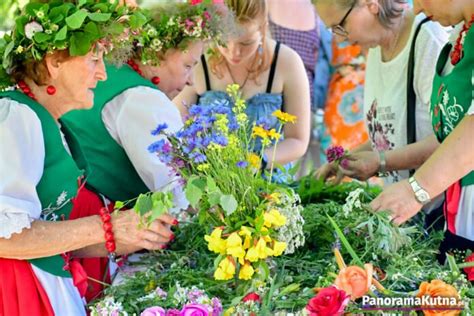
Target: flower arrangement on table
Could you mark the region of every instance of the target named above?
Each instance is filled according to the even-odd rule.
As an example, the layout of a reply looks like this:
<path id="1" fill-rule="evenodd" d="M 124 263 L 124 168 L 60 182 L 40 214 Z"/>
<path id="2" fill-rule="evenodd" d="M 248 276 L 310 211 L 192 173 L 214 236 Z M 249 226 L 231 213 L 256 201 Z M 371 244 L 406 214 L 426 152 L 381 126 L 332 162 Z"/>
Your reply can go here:
<path id="1" fill-rule="evenodd" d="M 276 148 L 284 124 L 294 122 L 296 117 L 277 110 L 273 115 L 278 118 L 280 125 L 278 130 L 273 129 L 269 130 L 262 125 L 250 125 L 245 111 L 246 105 L 240 94 L 238 85 L 230 85 L 227 90 L 233 101 L 233 106 L 222 103 L 227 101 L 217 102 L 210 106 L 193 105 L 189 110 L 189 115 L 182 130 L 174 134 L 166 133 L 166 123 L 159 124 L 152 134 L 166 136 L 149 146 L 149 152 L 156 154 L 178 174 L 185 184 L 185 193 L 191 205 L 199 211 L 198 216 L 200 223 L 210 228 L 209 233 L 204 236 L 209 250 L 216 254 L 214 278 L 218 280 L 229 280 L 235 278 L 242 280 L 250 280 L 257 276 L 263 281 L 269 276 L 269 270 L 266 259 L 293 252 L 296 248 L 304 244 L 302 228 L 304 221 L 300 214 L 299 198 L 291 189 L 283 187 L 263 178 L 262 174 L 268 172 L 261 169 L 263 150 L 272 144 L 272 139 Z M 253 151 L 257 139 L 262 139 L 262 146 L 258 154 Z M 272 169 L 271 167 L 267 179 L 271 179 Z M 252 135 L 247 134 L 251 128 Z"/>

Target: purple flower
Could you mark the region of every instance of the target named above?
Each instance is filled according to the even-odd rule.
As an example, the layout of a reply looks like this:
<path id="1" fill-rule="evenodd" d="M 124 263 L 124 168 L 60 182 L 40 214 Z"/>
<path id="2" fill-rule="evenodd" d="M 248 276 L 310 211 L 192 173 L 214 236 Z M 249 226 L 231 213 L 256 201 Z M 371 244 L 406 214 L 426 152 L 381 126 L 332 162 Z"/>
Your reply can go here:
<path id="1" fill-rule="evenodd" d="M 156 295 L 160 297 L 161 298 L 165 299 L 167 296 L 167 292 L 166 292 L 162 289 L 159 287 L 158 286 L 155 290 Z"/>
<path id="2" fill-rule="evenodd" d="M 212 315 L 214 316 L 218 316 L 222 314 L 223 309 L 221 301 L 217 298 L 215 297 L 211 299 L 211 303 L 212 305 L 213 311 Z"/>
<path id="3" fill-rule="evenodd" d="M 265 117 L 261 117 L 256 121 L 256 125 L 258 126 L 262 126 L 265 130 L 270 130 L 271 124 L 271 123 L 269 118 L 264 116 Z"/>
<path id="4" fill-rule="evenodd" d="M 169 309 L 167 312 L 166 316 L 179 316 L 181 315 L 181 311 L 177 309 Z"/>
<path id="5" fill-rule="evenodd" d="M 188 293 L 188 298 L 190 302 L 195 303 L 196 303 L 198 299 L 204 295 L 204 292 L 198 289 L 194 289 Z"/>
<path id="6" fill-rule="evenodd" d="M 203 154 L 199 152 L 194 152 L 190 154 L 190 158 L 196 163 L 204 163 L 207 159 L 207 157 Z"/>
<path id="7" fill-rule="evenodd" d="M 207 306 L 199 304 L 187 304 L 189 305 L 185 305 L 181 311 L 181 312 L 180 316 L 209 316 L 209 312 Z"/>
<path id="8" fill-rule="evenodd" d="M 155 136 L 159 134 L 163 131 L 168 128 L 168 125 L 165 123 L 161 124 L 159 124 L 155 129 L 151 131 L 151 134 Z"/>
<path id="9" fill-rule="evenodd" d="M 163 308 L 158 306 L 153 306 L 155 307 L 150 307 L 144 310 L 140 315 L 141 316 L 166 316 L 166 312 Z"/>
<path id="10" fill-rule="evenodd" d="M 165 142 L 164 138 L 153 143 L 148 147 L 148 151 L 151 153 L 162 152 L 163 148 L 164 144 L 165 146 Z"/>
<path id="11" fill-rule="evenodd" d="M 240 161 L 236 163 L 236 166 L 240 168 L 244 168 L 248 166 L 248 162 L 244 161 Z"/>
<path id="12" fill-rule="evenodd" d="M 332 146 L 328 148 L 326 152 L 326 156 L 329 163 L 340 159 L 343 157 L 344 157 L 345 152 L 343 147 L 341 146 Z"/>

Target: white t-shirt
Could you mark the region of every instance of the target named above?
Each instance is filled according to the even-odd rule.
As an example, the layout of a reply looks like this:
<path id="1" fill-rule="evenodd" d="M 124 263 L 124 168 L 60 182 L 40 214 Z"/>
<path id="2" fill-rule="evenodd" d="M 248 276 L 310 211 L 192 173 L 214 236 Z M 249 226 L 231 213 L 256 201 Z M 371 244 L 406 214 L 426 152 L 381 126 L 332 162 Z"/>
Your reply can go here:
<path id="1" fill-rule="evenodd" d="M 383 63 L 380 46 L 369 50 L 367 61 L 364 94 L 364 112 L 370 140 L 374 149 L 381 151 L 391 150 L 405 146 L 407 142 L 407 73 L 409 56 L 411 45 L 417 25 L 426 17 L 420 14 L 414 20 L 409 40 L 402 52 L 390 61 Z M 448 34 L 444 28 L 437 23 L 427 22 L 422 26 L 417 38 L 415 46 L 414 90 L 417 98 L 415 111 L 416 127 L 416 137 L 417 141 L 433 134 L 430 113 L 430 100 L 435 67 L 440 51 L 448 40 Z M 392 172 L 384 180 L 386 184 L 394 183 L 402 179 L 408 178 L 409 172 L 405 171 Z"/>
<path id="2" fill-rule="evenodd" d="M 174 215 L 178 215 L 180 211 L 186 209 L 189 205 L 179 180 L 171 169 L 159 159 L 157 155 L 151 153 L 147 150 L 148 146 L 164 137 L 163 135 L 155 136 L 151 135 L 151 131 L 155 129 L 158 125 L 164 123 L 168 125 L 167 132 L 174 133 L 181 129 L 183 125 L 181 116 L 175 105 L 161 91 L 143 86 L 128 89 L 108 102 L 104 107 L 102 113 L 102 119 L 108 131 L 115 141 L 123 148 L 140 177 L 151 191 L 172 191 L 174 196 L 174 207 L 169 211 Z"/>

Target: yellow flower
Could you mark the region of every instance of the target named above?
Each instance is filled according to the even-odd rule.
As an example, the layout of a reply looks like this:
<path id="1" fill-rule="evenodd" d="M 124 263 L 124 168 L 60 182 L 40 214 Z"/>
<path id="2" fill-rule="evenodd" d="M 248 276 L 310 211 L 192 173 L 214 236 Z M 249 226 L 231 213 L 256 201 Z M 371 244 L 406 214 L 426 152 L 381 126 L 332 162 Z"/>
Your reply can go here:
<path id="1" fill-rule="evenodd" d="M 241 236 L 245 237 L 243 245 L 243 248 L 246 249 L 250 248 L 252 239 L 251 237 L 252 233 L 248 227 L 244 226 L 242 226 L 240 231 L 239 234 Z"/>
<path id="2" fill-rule="evenodd" d="M 255 247 L 255 248 L 257 252 L 258 258 L 263 259 L 267 258 L 268 256 L 272 256 L 273 254 L 273 250 L 265 245 L 267 244 L 263 238 L 260 238 Z"/>
<path id="3" fill-rule="evenodd" d="M 235 274 L 235 263 L 227 257 L 226 256 L 219 264 L 214 274 L 214 278 L 217 280 L 228 280 L 232 278 Z"/>
<path id="4" fill-rule="evenodd" d="M 276 130 L 274 129 L 270 129 L 272 130 L 268 131 L 267 135 L 271 138 L 275 140 L 276 140 L 280 139 L 281 135 L 280 133 L 276 132 Z"/>
<path id="5" fill-rule="evenodd" d="M 212 142 L 211 142 L 208 147 L 209 150 L 212 150 L 220 152 L 222 149 L 224 147 L 216 143 Z"/>
<path id="6" fill-rule="evenodd" d="M 245 255 L 245 251 L 242 246 L 242 240 L 239 236 L 237 232 L 235 232 L 230 235 L 226 241 L 227 254 L 231 255 L 239 259 L 239 263 L 240 261 L 242 265 L 243 263 L 243 259 Z"/>
<path id="7" fill-rule="evenodd" d="M 240 113 L 238 114 L 237 114 L 236 118 L 239 125 L 241 125 L 241 126 L 246 124 L 248 120 L 248 118 L 246 114 L 244 113 Z"/>
<path id="8" fill-rule="evenodd" d="M 214 123 L 217 128 L 217 130 L 221 131 L 224 135 L 225 136 L 227 136 L 228 132 L 228 124 L 229 122 L 226 114 L 216 114 L 216 119 L 215 123 Z"/>
<path id="9" fill-rule="evenodd" d="M 245 110 L 246 106 L 245 100 L 239 98 L 235 101 L 234 108 L 237 111 L 234 113 L 243 112 Z"/>
<path id="10" fill-rule="evenodd" d="M 145 293 L 151 292 L 152 291 L 156 289 L 156 284 L 154 280 L 150 280 L 150 282 L 146 285 L 144 289 Z"/>
<path id="11" fill-rule="evenodd" d="M 266 196 L 266 200 L 267 199 L 275 203 L 280 204 L 281 202 L 280 198 L 281 194 L 279 192 L 275 192 L 273 193 L 272 193 Z"/>
<path id="12" fill-rule="evenodd" d="M 239 279 L 246 280 L 247 280 L 251 279 L 254 273 L 254 269 L 250 263 L 248 262 L 244 262 L 246 263 L 242 266 L 241 267 L 239 273 Z"/>
<path id="13" fill-rule="evenodd" d="M 276 256 L 280 256 L 285 250 L 287 246 L 288 245 L 284 242 L 275 241 L 274 243 L 273 250 L 273 255 Z"/>
<path id="14" fill-rule="evenodd" d="M 273 111 L 272 115 L 280 120 L 280 122 L 285 123 L 289 122 L 291 123 L 295 123 L 297 117 L 293 115 L 280 111 L 282 110 L 278 110 L 274 112 Z"/>
<path id="15" fill-rule="evenodd" d="M 234 83 L 235 84 L 231 84 L 227 86 L 226 91 L 228 94 L 232 95 L 236 95 L 239 91 L 240 90 L 240 86 L 239 85 Z"/>
<path id="16" fill-rule="evenodd" d="M 232 316 L 235 312 L 236 311 L 235 307 L 231 307 L 229 308 L 225 311 L 223 316 Z"/>
<path id="17" fill-rule="evenodd" d="M 226 252 L 226 242 L 225 240 L 221 238 L 222 233 L 222 229 L 220 228 L 215 228 L 211 234 L 210 236 L 205 234 L 204 238 L 208 243 L 208 248 L 209 250 L 219 254 L 225 254 Z"/>
<path id="18" fill-rule="evenodd" d="M 266 235 L 261 237 L 266 241 L 264 242 L 271 243 L 272 241 L 272 240 L 270 236 Z"/>
<path id="19" fill-rule="evenodd" d="M 203 163 L 205 164 L 200 164 L 197 166 L 197 170 L 202 172 L 209 169 L 210 167 L 211 166 L 207 163 Z"/>
<path id="20" fill-rule="evenodd" d="M 273 226 L 275 227 L 279 227 L 285 225 L 286 221 L 286 217 L 282 215 L 281 215 L 279 211 L 275 209 L 273 209 L 268 212 L 264 213 L 264 226 L 269 227 L 269 228 Z"/>
<path id="21" fill-rule="evenodd" d="M 237 136 L 232 134 L 233 135 L 229 135 L 228 142 L 228 147 L 232 147 L 233 148 L 237 147 L 240 143 L 240 142 Z"/>
<path id="22" fill-rule="evenodd" d="M 267 131 L 264 128 L 260 126 L 254 126 L 252 129 L 252 137 L 254 138 L 259 137 L 263 139 L 267 139 L 268 137 Z"/>
<path id="23" fill-rule="evenodd" d="M 249 260 L 251 262 L 255 262 L 259 260 L 259 258 L 257 250 L 255 247 L 250 247 L 252 248 L 249 248 L 245 257 L 245 259 Z"/>
<path id="24" fill-rule="evenodd" d="M 260 157 L 257 155 L 253 153 L 250 153 L 248 156 L 248 160 L 251 166 L 256 169 L 260 169 L 261 161 Z"/>

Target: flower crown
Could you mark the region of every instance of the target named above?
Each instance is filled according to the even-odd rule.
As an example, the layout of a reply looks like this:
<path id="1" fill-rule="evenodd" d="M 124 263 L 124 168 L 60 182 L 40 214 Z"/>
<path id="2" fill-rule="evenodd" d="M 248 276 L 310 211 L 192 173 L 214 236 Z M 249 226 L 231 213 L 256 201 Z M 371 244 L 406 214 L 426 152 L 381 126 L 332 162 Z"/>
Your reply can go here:
<path id="1" fill-rule="evenodd" d="M 150 13 L 153 18 L 150 23 L 144 27 L 139 40 L 136 44 L 139 52 L 139 58 L 143 64 L 159 64 L 160 58 L 157 56 L 158 52 L 162 54 L 170 49 L 186 49 L 189 44 L 196 41 L 206 41 L 211 40 L 221 44 L 225 41 L 224 35 L 228 34 L 233 20 L 229 13 L 225 13 L 219 12 L 218 7 L 210 3 L 205 2 L 196 4 L 178 3 L 158 5 L 150 9 Z"/>
<path id="2" fill-rule="evenodd" d="M 0 54 L 3 58 L 0 70 L 0 90 L 12 85 L 10 75 L 15 68 L 21 65 L 26 61 L 41 61 L 45 55 L 54 51 L 68 49 L 71 56 L 83 56 L 89 52 L 93 44 L 99 41 L 106 43 L 108 48 L 112 48 L 119 55 L 123 55 L 123 50 L 129 50 L 129 55 L 132 48 L 133 36 L 123 36 L 126 30 L 133 30 L 141 28 L 147 21 L 146 16 L 139 10 L 132 10 L 125 6 L 119 6 L 117 0 L 114 4 L 107 0 L 76 0 L 70 1 L 52 0 L 45 3 L 31 2 L 26 5 L 21 15 L 16 18 L 15 27 L 10 34 L 6 34 L 0 41 Z M 114 58 L 112 53 L 109 57 Z"/>

